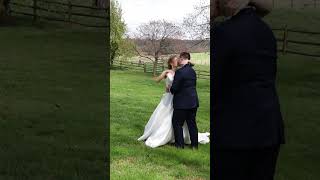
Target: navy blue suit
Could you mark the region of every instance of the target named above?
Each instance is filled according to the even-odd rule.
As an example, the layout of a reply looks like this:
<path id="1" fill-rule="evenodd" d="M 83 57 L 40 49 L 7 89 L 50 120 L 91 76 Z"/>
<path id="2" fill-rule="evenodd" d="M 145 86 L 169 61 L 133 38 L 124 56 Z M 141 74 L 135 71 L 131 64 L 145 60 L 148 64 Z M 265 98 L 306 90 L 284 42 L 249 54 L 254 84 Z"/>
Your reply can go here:
<path id="1" fill-rule="evenodd" d="M 196 115 L 197 109 L 199 105 L 198 97 L 196 89 L 196 74 L 191 64 L 186 64 L 175 72 L 174 80 L 172 85 L 169 91 L 174 95 L 173 100 L 173 106 L 174 110 L 172 120 L 173 127 L 174 131 L 176 147 L 180 147 L 183 148 L 184 146 L 183 131 L 182 126 L 186 120 L 188 126 L 190 137 L 191 142 L 191 146 L 196 147 L 198 146 L 198 131 L 196 121 Z"/>
<path id="2" fill-rule="evenodd" d="M 212 150 L 214 150 L 213 156 L 215 172 L 213 178 L 226 180 L 235 178 L 239 179 L 243 178 L 249 180 L 253 179 L 257 180 L 272 179 L 279 145 L 284 143 L 284 130 L 278 96 L 276 90 L 277 52 L 277 43 L 274 35 L 272 31 L 264 21 L 256 14 L 255 10 L 250 7 L 241 11 L 236 15 L 213 29 L 211 51 L 212 58 L 211 69 L 212 74 L 211 79 L 211 128 L 213 137 Z M 247 169 L 258 169 L 250 172 Z M 258 174 L 249 174 L 252 172 Z"/>

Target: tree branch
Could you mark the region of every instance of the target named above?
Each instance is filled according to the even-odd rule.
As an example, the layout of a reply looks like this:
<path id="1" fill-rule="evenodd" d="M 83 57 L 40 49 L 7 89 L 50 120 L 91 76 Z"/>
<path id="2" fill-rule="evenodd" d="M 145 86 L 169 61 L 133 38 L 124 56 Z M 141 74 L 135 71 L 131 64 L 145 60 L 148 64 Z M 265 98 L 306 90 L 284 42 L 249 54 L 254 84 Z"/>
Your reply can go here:
<path id="1" fill-rule="evenodd" d="M 149 59 L 150 60 L 153 62 L 154 60 L 151 58 L 147 56 L 142 55 L 136 47 L 134 45 L 134 49 L 138 54 L 138 56 Z"/>

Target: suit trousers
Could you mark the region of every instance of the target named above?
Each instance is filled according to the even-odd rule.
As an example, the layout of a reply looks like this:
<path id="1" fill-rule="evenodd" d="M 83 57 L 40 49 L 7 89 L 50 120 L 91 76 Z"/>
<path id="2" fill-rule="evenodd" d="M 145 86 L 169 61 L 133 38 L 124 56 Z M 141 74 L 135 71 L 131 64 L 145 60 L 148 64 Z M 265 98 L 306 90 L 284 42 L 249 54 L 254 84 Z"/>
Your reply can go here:
<path id="1" fill-rule="evenodd" d="M 197 108 L 193 108 L 195 109 L 174 109 L 173 114 L 172 121 L 175 139 L 175 146 L 178 148 L 184 148 L 183 128 L 182 127 L 185 121 L 187 123 L 190 136 L 191 144 L 192 147 L 198 147 L 198 131 L 196 121 L 196 116 Z"/>

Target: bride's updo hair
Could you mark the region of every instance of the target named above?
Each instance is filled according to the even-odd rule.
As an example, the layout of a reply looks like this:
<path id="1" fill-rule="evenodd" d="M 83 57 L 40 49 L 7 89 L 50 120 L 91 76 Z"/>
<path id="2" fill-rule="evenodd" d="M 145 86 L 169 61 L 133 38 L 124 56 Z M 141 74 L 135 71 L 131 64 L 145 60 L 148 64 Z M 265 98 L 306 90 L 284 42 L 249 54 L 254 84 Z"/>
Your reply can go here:
<path id="1" fill-rule="evenodd" d="M 168 66 L 168 69 L 172 70 L 171 69 L 173 68 L 171 64 L 176 57 L 177 59 L 177 56 L 175 55 L 171 55 L 173 56 L 170 56 L 167 62 Z"/>

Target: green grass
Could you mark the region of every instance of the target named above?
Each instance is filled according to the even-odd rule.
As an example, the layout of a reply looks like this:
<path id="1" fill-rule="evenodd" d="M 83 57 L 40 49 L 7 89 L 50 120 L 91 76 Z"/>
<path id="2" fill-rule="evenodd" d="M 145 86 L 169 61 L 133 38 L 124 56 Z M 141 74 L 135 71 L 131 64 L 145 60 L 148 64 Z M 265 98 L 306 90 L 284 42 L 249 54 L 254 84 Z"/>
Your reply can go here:
<path id="1" fill-rule="evenodd" d="M 77 29 L 57 29 L 45 24 L 42 28 L 31 27 L 29 19 L 21 19 L 18 26 L 8 27 L 1 27 L 0 32 L 1 45 L 0 64 L 0 154 L 0 179 L 11 180 L 15 179 L 32 180 L 64 180 L 104 179 L 106 166 L 104 160 L 107 153 L 104 142 L 106 135 L 106 117 L 107 99 L 105 45 L 104 39 L 105 33 L 100 31 Z"/>
<path id="2" fill-rule="evenodd" d="M 151 79 L 150 75 L 141 73 L 121 71 L 112 71 L 111 78 L 111 165 L 111 177 L 115 179 L 129 178 L 133 177 L 137 179 L 151 179 L 152 176 L 156 179 L 208 179 L 210 170 L 209 167 L 209 148 L 207 145 L 201 146 L 200 151 L 195 153 L 189 150 L 183 151 L 178 151 L 170 146 L 166 146 L 156 149 L 152 149 L 145 147 L 142 143 L 135 141 L 142 133 L 145 124 L 160 99 L 163 88 L 163 84 L 155 84 Z M 278 66 L 278 85 L 279 95 L 281 102 L 282 113 L 285 121 L 287 143 L 282 147 L 278 163 L 276 178 L 278 180 L 317 180 L 320 176 L 318 169 L 320 165 L 320 144 L 318 138 L 320 135 L 320 124 L 318 120 L 320 116 L 320 95 L 319 91 L 320 87 L 320 60 L 315 58 L 306 58 L 302 56 L 288 55 L 285 56 L 279 55 Z M 198 90 L 200 93 L 201 107 L 199 112 L 198 119 L 200 130 L 207 131 L 209 126 L 208 118 L 209 116 L 209 82 L 204 80 L 199 82 Z M 197 164 L 205 164 L 198 168 Z"/>
<path id="3" fill-rule="evenodd" d="M 143 133 L 144 127 L 156 106 L 159 102 L 164 92 L 164 86 L 163 82 L 158 84 L 154 82 L 149 74 L 126 71 L 120 71 L 111 71 L 111 105 L 110 109 L 111 113 L 111 179 L 209 179 L 210 169 L 210 144 L 200 145 L 199 151 L 194 151 L 187 149 L 180 151 L 169 145 L 167 145 L 154 149 L 146 147 L 143 142 L 136 141 Z M 205 80 L 198 80 L 198 90 L 200 101 L 200 107 L 198 111 L 197 120 L 200 133 L 209 131 L 210 124 L 209 119 L 209 81 Z"/>
<path id="4" fill-rule="evenodd" d="M 299 56 L 286 55 L 288 56 L 281 56 L 279 60 L 278 77 L 278 86 L 281 103 L 282 113 L 284 117 L 286 130 L 286 137 L 287 143 L 283 146 L 278 163 L 277 180 L 316 180 L 320 178 L 320 173 L 318 169 L 320 165 L 320 145 L 319 141 L 320 131 L 320 120 L 319 122 L 320 113 L 319 109 L 320 105 L 320 70 L 320 59 L 306 58 Z"/>

